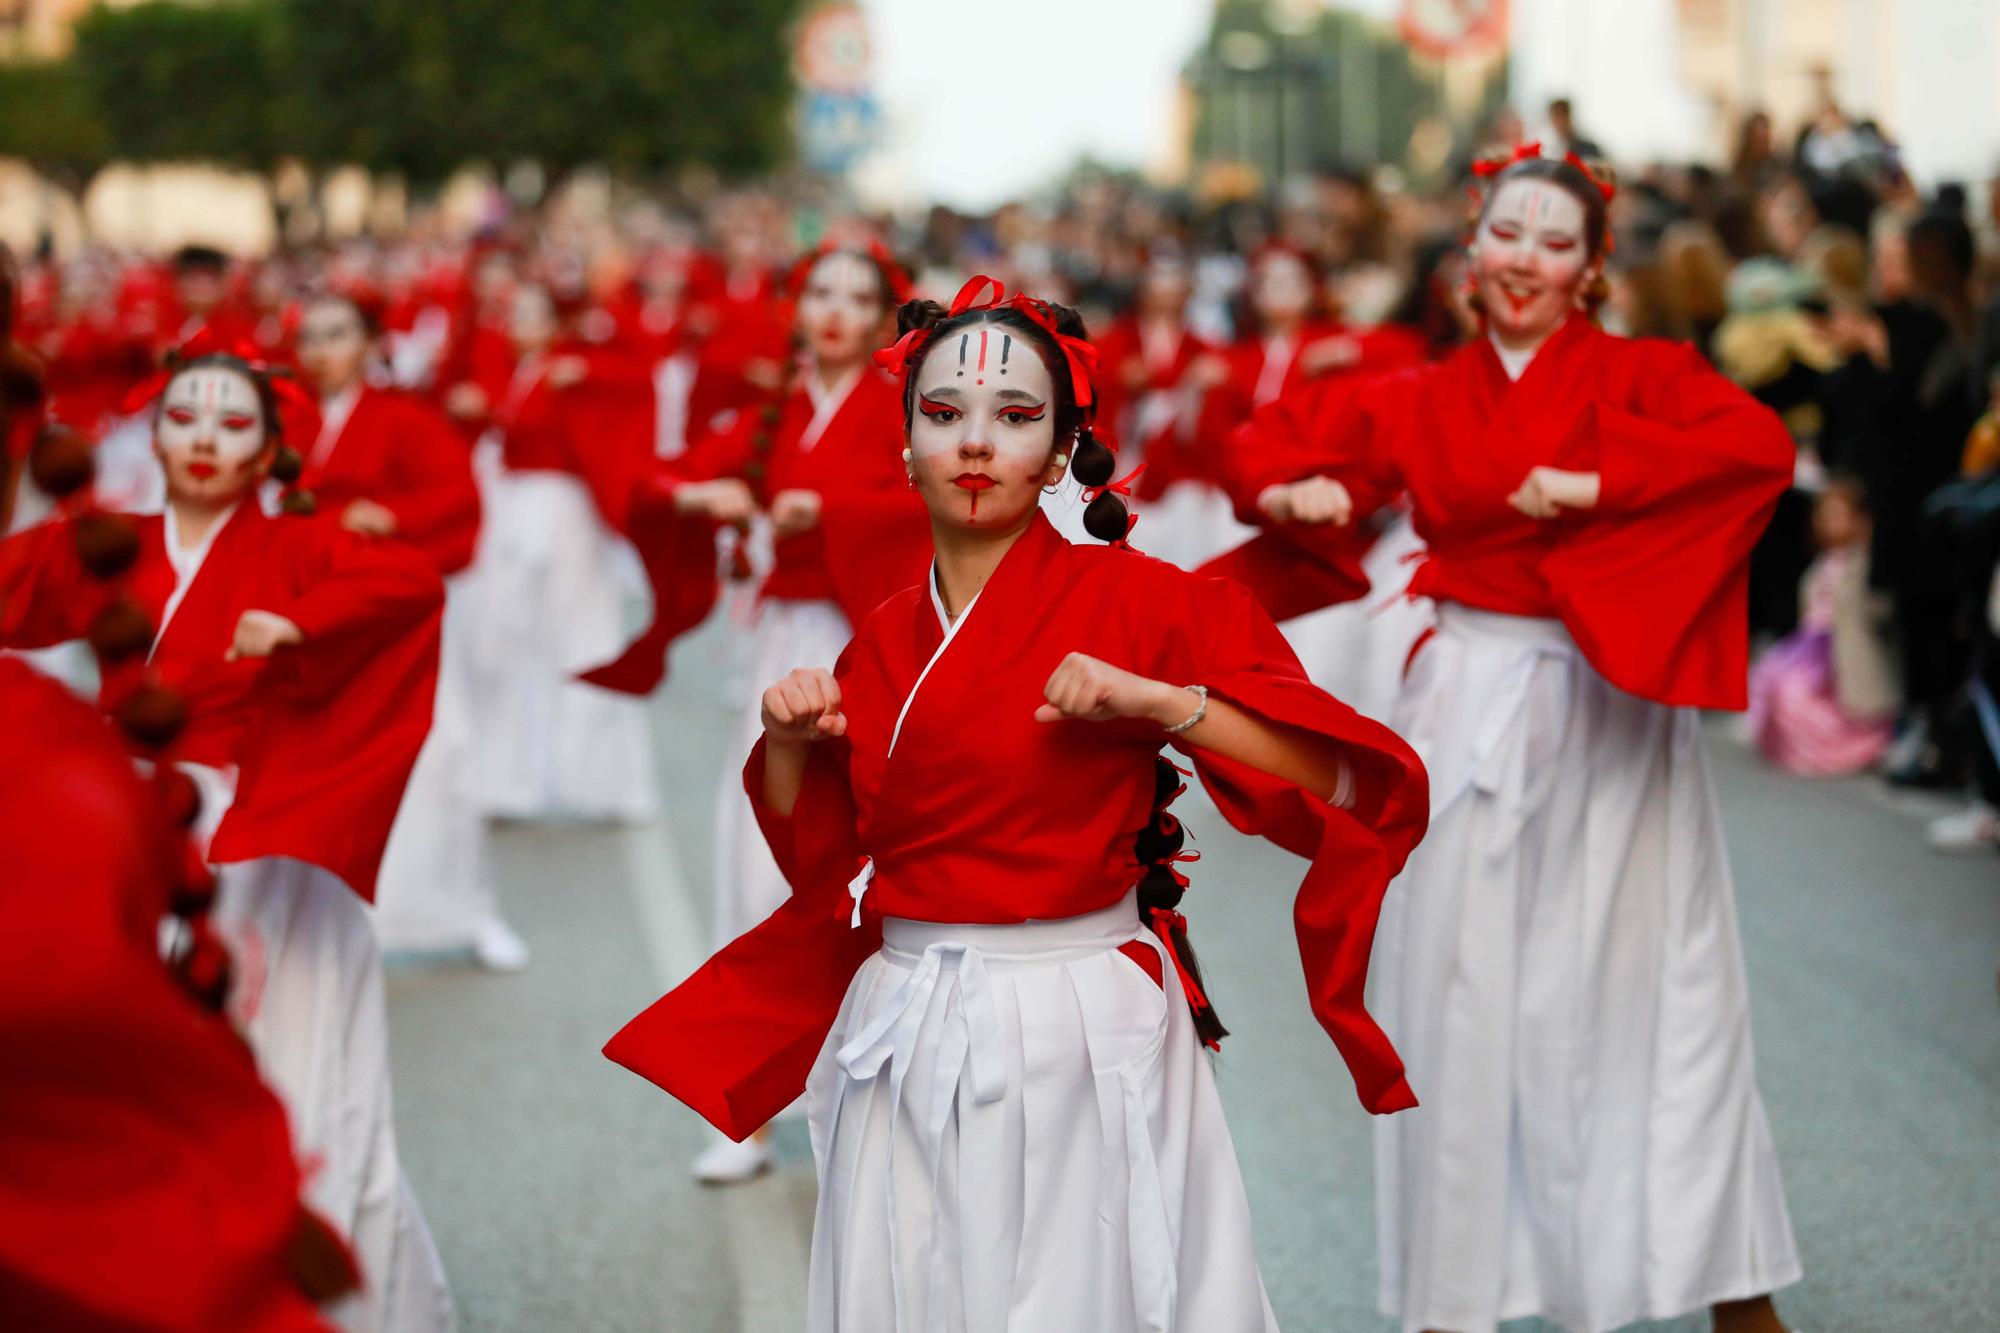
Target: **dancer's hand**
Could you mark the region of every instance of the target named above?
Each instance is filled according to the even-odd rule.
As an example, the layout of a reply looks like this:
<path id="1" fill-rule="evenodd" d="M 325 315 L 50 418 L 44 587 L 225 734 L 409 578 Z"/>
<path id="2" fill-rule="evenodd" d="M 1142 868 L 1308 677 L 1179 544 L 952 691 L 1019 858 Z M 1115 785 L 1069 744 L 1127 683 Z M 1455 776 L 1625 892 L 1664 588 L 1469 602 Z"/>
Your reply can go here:
<path id="1" fill-rule="evenodd" d="M 391 536 L 397 531 L 398 523 L 395 513 L 383 505 L 365 498 L 358 498 L 348 504 L 342 512 L 339 522 L 341 527 L 348 531 L 367 536 L 384 537 Z"/>
<path id="2" fill-rule="evenodd" d="M 1508 503 L 1523 514 L 1539 520 L 1555 518 L 1565 510 L 1580 510 L 1593 508 L 1597 504 L 1601 488 L 1601 476 L 1595 472 L 1579 472 L 1540 466 L 1531 469 L 1517 490 L 1508 497 Z"/>
<path id="3" fill-rule="evenodd" d="M 1046 702 L 1035 709 L 1034 718 L 1040 722 L 1055 722 L 1066 718 L 1099 721 L 1121 718 L 1151 719 L 1165 726 L 1179 722 L 1195 711 L 1201 700 L 1187 690 L 1135 674 L 1080 652 L 1072 652 L 1065 657 L 1047 681 L 1044 692 Z"/>
<path id="4" fill-rule="evenodd" d="M 1257 509 L 1274 522 L 1344 526 L 1352 520 L 1354 513 L 1353 499 L 1343 484 L 1329 477 L 1317 476 L 1292 483 L 1268 486 L 1257 496 Z"/>
<path id="5" fill-rule="evenodd" d="M 1341 334 L 1322 338 L 1306 345 L 1298 354 L 1301 369 L 1309 378 L 1358 365 L 1362 359 L 1363 349 L 1359 340 L 1349 335 Z"/>
<path id="6" fill-rule="evenodd" d="M 845 735 L 848 721 L 840 710 L 842 701 L 840 687 L 830 671 L 820 668 L 794 669 L 764 692 L 761 703 L 762 722 L 766 736 L 771 742 L 796 744 L 823 740 Z"/>
<path id="7" fill-rule="evenodd" d="M 819 524 L 822 508 L 822 499 L 818 492 L 802 489 L 790 489 L 779 492 L 772 500 L 770 514 L 775 534 L 780 537 L 793 535 L 809 530 Z"/>
<path id="8" fill-rule="evenodd" d="M 682 513 L 698 513 L 721 524 L 732 525 L 747 522 L 755 511 L 755 498 L 749 487 L 739 479 L 727 477 L 709 481 L 685 483 L 674 489 L 675 509 Z"/>
<path id="9" fill-rule="evenodd" d="M 237 622 L 231 646 L 224 656 L 226 661 L 268 657 L 279 647 L 297 645 L 303 642 L 304 636 L 299 627 L 286 617 L 267 611 L 252 609 L 244 612 Z"/>

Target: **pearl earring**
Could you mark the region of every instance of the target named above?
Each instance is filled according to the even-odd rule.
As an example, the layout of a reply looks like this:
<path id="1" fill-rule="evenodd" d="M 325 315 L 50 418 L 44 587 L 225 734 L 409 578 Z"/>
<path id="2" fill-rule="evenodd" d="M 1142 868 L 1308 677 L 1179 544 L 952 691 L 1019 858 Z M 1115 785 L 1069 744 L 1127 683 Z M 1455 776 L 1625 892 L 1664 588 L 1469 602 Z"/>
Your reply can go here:
<path id="1" fill-rule="evenodd" d="M 907 464 L 913 460 L 913 453 L 911 449 L 906 447 L 902 452 L 901 456 L 903 461 Z"/>

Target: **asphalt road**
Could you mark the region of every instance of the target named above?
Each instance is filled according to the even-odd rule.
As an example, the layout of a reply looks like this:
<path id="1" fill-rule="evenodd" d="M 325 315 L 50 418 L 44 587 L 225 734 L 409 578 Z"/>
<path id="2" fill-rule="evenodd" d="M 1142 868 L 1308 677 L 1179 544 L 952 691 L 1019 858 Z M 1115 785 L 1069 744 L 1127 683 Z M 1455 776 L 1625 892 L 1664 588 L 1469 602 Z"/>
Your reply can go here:
<path id="1" fill-rule="evenodd" d="M 780 1167 L 754 1184 L 720 1192 L 696 1187 L 686 1169 L 707 1133 L 695 1115 L 599 1056 L 604 1038 L 700 960 L 707 943 L 710 813 L 722 783 L 729 668 L 714 628 L 682 647 L 654 710 L 664 813 L 641 828 L 502 829 L 496 834 L 504 901 L 536 955 L 523 976 L 486 976 L 447 959 L 396 960 L 389 983 L 400 1149 L 449 1267 L 467 1333 L 750 1332 L 800 1329 L 814 1179 L 802 1125 L 780 1126 Z M 1710 741 L 1730 834 L 1754 1005 L 1760 1080 L 1775 1131 L 1807 1274 L 1780 1306 L 1805 1333 L 1911 1333 L 2000 1327 L 2000 857 L 1942 859 L 1923 848 L 1921 817 L 1937 807 L 1892 800 L 1870 781 L 1811 783 L 1772 775 L 1716 726 Z M 1233 1030 L 1218 1071 L 1253 1206 L 1266 1285 L 1286 1330 L 1391 1333 L 1375 1310 L 1370 1132 L 1332 1047 L 1308 1015 L 1290 941 L 1289 900 L 1301 863 L 1232 833 L 1190 798 L 1187 813 L 1205 853 L 1188 903 L 1211 988 Z M 1704 1329 L 1694 1317 L 1651 1330 Z"/>

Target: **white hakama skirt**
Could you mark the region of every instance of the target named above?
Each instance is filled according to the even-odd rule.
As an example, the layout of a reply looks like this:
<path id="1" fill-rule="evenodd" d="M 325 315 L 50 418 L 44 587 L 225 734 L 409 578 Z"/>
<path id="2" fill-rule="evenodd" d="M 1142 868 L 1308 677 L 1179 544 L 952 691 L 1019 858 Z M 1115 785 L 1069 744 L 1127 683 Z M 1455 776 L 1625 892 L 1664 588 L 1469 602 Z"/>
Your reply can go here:
<path id="1" fill-rule="evenodd" d="M 1287 621 L 1280 627 L 1313 682 L 1368 717 L 1385 722 L 1395 709 L 1411 647 L 1434 622 L 1434 610 L 1428 599 L 1411 600 L 1405 593 L 1412 575 L 1412 558 L 1426 548 L 1406 513 L 1395 518 L 1366 553 L 1361 564 L 1372 589 L 1364 598 L 1332 606 Z"/>
<path id="2" fill-rule="evenodd" d="M 808 1083 L 806 1099 L 820 1184 L 809 1279 L 809 1333 L 1033 1333 L 1084 1328 L 1096 1333 L 1266 1333 L 1276 1327 L 1255 1259 L 1247 1199 L 1213 1079 L 1172 966 L 1128 897 L 1113 907 L 1076 918 L 1011 925 L 955 925 L 886 919 L 883 948 L 857 973 Z M 1135 940 L 1160 953 L 1166 990 L 1118 947 Z"/>
<path id="3" fill-rule="evenodd" d="M 1801 1277 L 1767 1118 L 1755 1085 L 1749 1006 L 1726 849 L 1696 712 L 1645 701 L 1612 687 L 1584 659 L 1560 623 L 1442 606 L 1438 633 L 1416 656 L 1393 722 L 1430 770 L 1433 810 L 1430 832 L 1387 897 L 1376 938 L 1371 1008 L 1401 1052 L 1422 1106 L 1376 1122 L 1381 1308 L 1408 1329 L 1487 1333 L 1500 1321 L 1537 1314 L 1575 1333 L 1592 1333 L 1774 1291 Z"/>
<path id="4" fill-rule="evenodd" d="M 451 1333 L 457 1322 L 441 1259 L 399 1163 L 392 1116 L 389 1053 L 380 953 L 366 904 L 336 877 L 321 868 L 281 857 L 221 866 L 211 921 L 230 949 L 234 970 L 227 1012 L 255 1055 L 259 1072 L 286 1108 L 292 1143 L 305 1183 L 305 1201 L 347 1240 L 362 1270 L 363 1290 L 326 1313 L 344 1333 Z M 203 800 L 194 835 L 205 848 L 234 798 L 234 774 L 187 763 Z"/>
<path id="5" fill-rule="evenodd" d="M 1169 485 L 1161 496 L 1151 502 L 1135 502 L 1133 508 L 1140 520 L 1132 533 L 1133 544 L 1145 553 L 1191 571 L 1257 535 L 1258 530 L 1236 519 L 1230 499 L 1223 491 L 1202 481 L 1184 480 Z"/>
<path id="6" fill-rule="evenodd" d="M 488 815 L 506 818 L 644 821 L 656 807 L 646 701 L 581 683 L 575 674 L 614 660 L 628 643 L 626 601 L 642 595 L 643 581 L 630 548 L 602 522 L 582 481 L 563 472 L 501 470 L 488 483 L 480 552 L 469 599 L 477 731 L 474 746 L 478 798 Z"/>
<path id="7" fill-rule="evenodd" d="M 487 845 L 485 813 L 475 789 L 477 732 L 473 721 L 467 588 L 461 578 L 448 582 L 437 687 L 431 727 L 411 773 L 378 873 L 374 922 L 384 952 L 457 950 L 473 945 L 483 924 L 500 914 Z"/>
<path id="8" fill-rule="evenodd" d="M 743 635 L 735 684 L 747 696 L 736 700 L 736 717 L 725 756 L 748 755 L 762 735 L 761 693 L 793 669 L 819 667 L 831 670 L 853 633 L 843 613 L 833 602 L 772 599 L 755 604 Z M 716 814 L 713 904 L 714 940 L 719 949 L 765 919 L 789 898 L 791 890 L 773 858 L 744 791 L 740 762 L 724 765 Z"/>

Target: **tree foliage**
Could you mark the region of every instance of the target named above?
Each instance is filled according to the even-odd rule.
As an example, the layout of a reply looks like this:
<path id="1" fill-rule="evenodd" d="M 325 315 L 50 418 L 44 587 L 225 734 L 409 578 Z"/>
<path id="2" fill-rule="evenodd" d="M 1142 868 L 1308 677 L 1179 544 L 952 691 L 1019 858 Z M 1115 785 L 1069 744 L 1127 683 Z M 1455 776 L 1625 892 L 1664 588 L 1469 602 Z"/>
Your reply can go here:
<path id="1" fill-rule="evenodd" d="M 209 4 L 151 0 L 129 8 L 96 8 L 78 24 L 76 49 L 67 64 L 0 70 L 0 107 L 25 106 L 32 124 L 0 127 L 0 149 L 40 159 L 90 154 L 148 160 L 202 157 L 254 164 L 288 153 L 322 164 L 348 162 L 434 181 L 468 159 L 533 159 L 556 171 L 592 162 L 634 172 L 702 163 L 728 173 L 766 169 L 783 157 L 791 86 L 784 36 L 800 0 L 734 0 L 727 8 L 653 0 L 235 0 Z"/>

